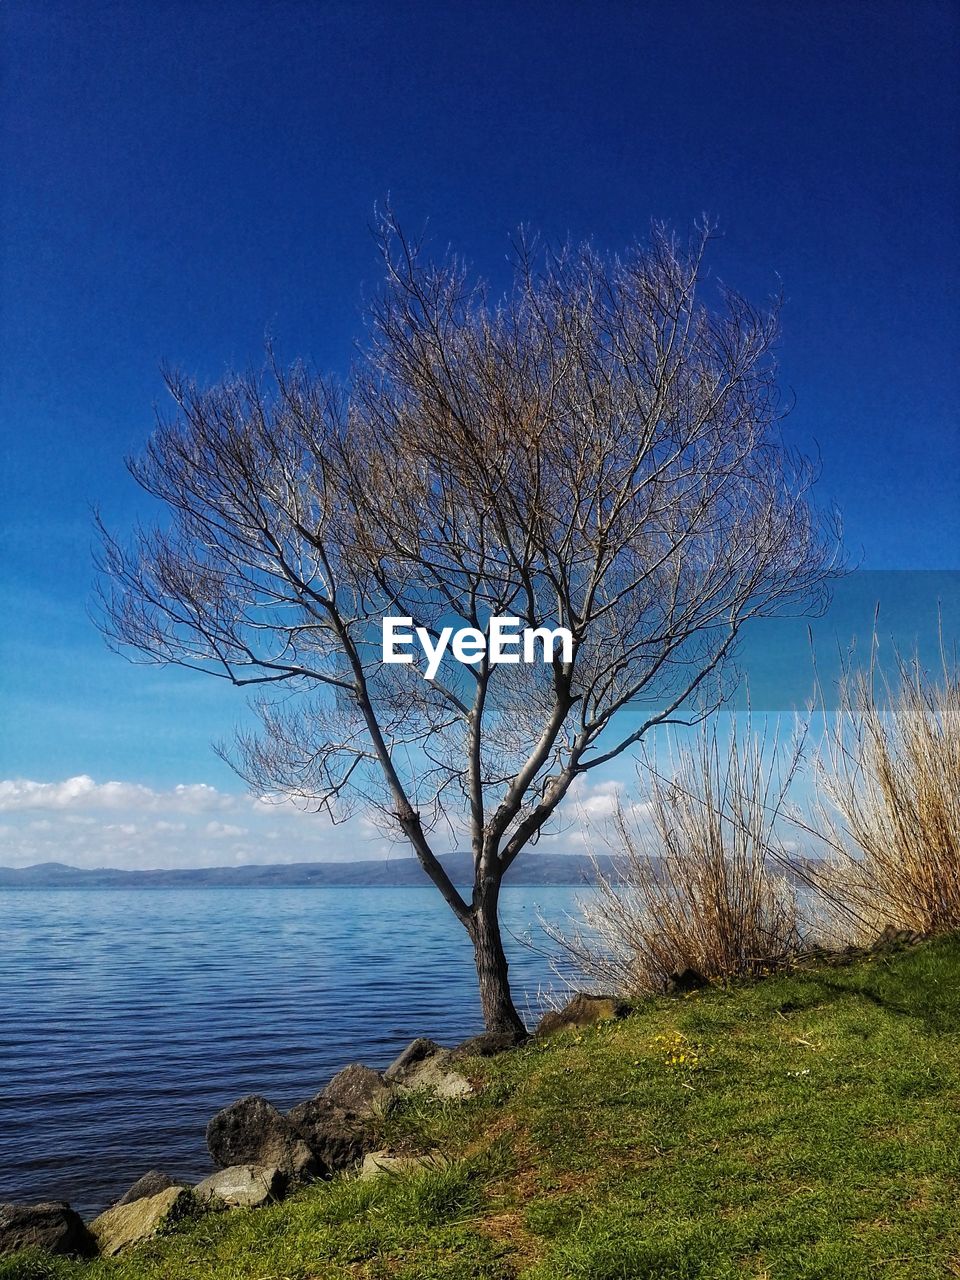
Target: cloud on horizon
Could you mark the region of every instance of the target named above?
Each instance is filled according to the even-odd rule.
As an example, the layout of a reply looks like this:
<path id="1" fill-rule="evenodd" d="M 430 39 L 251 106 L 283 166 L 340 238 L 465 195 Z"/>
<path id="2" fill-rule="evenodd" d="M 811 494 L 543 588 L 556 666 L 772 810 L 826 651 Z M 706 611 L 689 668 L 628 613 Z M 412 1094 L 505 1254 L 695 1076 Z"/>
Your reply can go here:
<path id="1" fill-rule="evenodd" d="M 57 781 L 40 781 L 23 778 L 0 780 L 0 865 L 20 867 L 54 860 L 83 868 L 116 867 L 127 869 L 175 868 L 311 861 L 338 861 L 410 856 L 403 844 L 389 841 L 369 816 L 359 814 L 335 826 L 325 814 L 306 812 L 289 802 L 276 802 L 247 794 L 223 791 L 206 783 L 185 783 L 161 791 L 136 782 L 98 781 L 86 774 Z M 621 783 L 607 779 L 594 783 L 581 779 L 572 789 L 563 817 L 543 837 L 538 847 L 553 852 L 572 852 L 603 845 L 602 832 L 621 794 Z M 458 845 L 447 834 L 436 842 L 443 853 Z"/>
<path id="2" fill-rule="evenodd" d="M 197 813 L 233 807 L 239 797 L 224 793 L 207 784 L 181 784 L 166 792 L 158 792 L 140 784 L 111 781 L 99 784 L 87 775 L 79 775 L 60 782 L 40 782 L 24 779 L 0 780 L 0 813 L 27 810 L 99 810 L 134 809 L 142 811 Z"/>
<path id="3" fill-rule="evenodd" d="M 306 812 L 289 803 L 271 803 L 250 795 L 223 791 L 206 783 L 184 783 L 162 791 L 135 782 L 97 781 L 86 774 L 57 781 L 38 781 L 24 778 L 0 780 L 0 864 L 18 867 L 52 860 L 80 867 L 167 868 L 382 858 L 392 855 L 393 847 L 373 824 L 358 818 L 335 826 L 325 815 Z"/>

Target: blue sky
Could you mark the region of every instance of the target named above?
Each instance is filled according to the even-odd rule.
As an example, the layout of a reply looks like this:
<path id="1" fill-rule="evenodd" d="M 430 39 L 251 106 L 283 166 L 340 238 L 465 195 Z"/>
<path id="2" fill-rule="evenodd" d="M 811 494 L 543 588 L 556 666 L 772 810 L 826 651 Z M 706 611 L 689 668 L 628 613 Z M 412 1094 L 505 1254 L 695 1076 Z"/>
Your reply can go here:
<path id="1" fill-rule="evenodd" d="M 308 356 L 323 370 L 345 368 L 364 295 L 378 287 L 378 265 L 370 230 L 375 204 L 389 195 L 407 225 L 461 251 L 480 272 L 503 284 L 511 231 L 527 222 L 554 240 L 569 235 L 616 249 L 660 217 L 684 229 L 705 210 L 721 222 L 712 269 L 756 299 L 784 286 L 783 385 L 796 399 L 788 431 L 823 458 L 822 498 L 842 508 L 851 552 L 867 571 L 906 571 L 884 579 L 883 615 L 897 635 L 931 637 L 938 598 L 954 619 L 960 542 L 960 432 L 957 425 L 958 176 L 954 160 L 959 114 L 956 7 L 948 3 L 606 3 L 450 4 L 430 3 L 6 3 L 3 9 L 0 392 L 3 429 L 2 714 L 0 777 L 8 780 L 4 862 L 30 861 L 72 848 L 66 817 L 95 817 L 83 858 L 117 861 L 321 856 L 382 846 L 354 829 L 331 834 L 315 820 L 249 819 L 237 782 L 209 748 L 242 715 L 240 695 L 196 675 L 131 667 L 107 652 L 88 619 L 92 505 L 121 529 L 145 510 L 121 459 L 145 440 L 161 390 L 161 360 L 208 379 L 259 360 L 268 330 L 285 357 Z M 804 697 L 783 677 L 803 648 L 803 628 L 751 642 L 756 675 L 771 706 Z M 825 634 L 846 638 L 868 625 L 878 576 L 845 594 Z M 155 825 L 189 808 L 189 835 L 138 827 L 136 799 Z M 80 775 L 133 788 L 106 793 L 64 783 Z M 104 833 L 110 825 L 135 828 L 115 850 Z"/>

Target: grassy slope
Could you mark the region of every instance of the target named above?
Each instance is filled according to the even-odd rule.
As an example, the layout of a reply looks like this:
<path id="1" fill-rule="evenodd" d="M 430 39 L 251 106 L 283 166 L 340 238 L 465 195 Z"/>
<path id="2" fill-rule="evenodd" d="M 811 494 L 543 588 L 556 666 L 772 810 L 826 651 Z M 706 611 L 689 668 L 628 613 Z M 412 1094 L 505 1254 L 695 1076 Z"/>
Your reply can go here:
<path id="1" fill-rule="evenodd" d="M 194 1280 L 300 1280 L 329 1277 L 590 1279 L 751 1277 L 755 1280 L 916 1280 L 960 1276 L 960 939 L 953 938 L 846 968 L 827 968 L 740 988 L 654 1002 L 621 1023 L 555 1039 L 475 1066 L 487 1089 L 465 1105 L 408 1101 L 384 1121 L 391 1144 L 443 1148 L 455 1161 L 441 1172 L 319 1185 L 272 1209 L 206 1217 L 112 1264 L 0 1262 L 0 1280 Z"/>

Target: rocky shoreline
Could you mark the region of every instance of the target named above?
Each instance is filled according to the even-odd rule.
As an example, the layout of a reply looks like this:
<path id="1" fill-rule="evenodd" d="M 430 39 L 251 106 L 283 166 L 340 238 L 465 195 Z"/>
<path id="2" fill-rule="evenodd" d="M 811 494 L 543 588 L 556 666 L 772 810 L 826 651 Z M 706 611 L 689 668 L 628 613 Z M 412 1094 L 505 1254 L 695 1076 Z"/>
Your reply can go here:
<path id="1" fill-rule="evenodd" d="M 376 1177 L 417 1166 L 436 1167 L 445 1162 L 441 1152 L 401 1153 L 380 1149 L 376 1122 L 396 1098 L 421 1092 L 440 1099 L 464 1099 L 475 1093 L 476 1083 L 467 1075 L 469 1059 L 506 1052 L 527 1038 L 484 1033 L 450 1049 L 424 1038 L 415 1039 L 382 1073 L 359 1062 L 344 1067 L 319 1093 L 283 1114 L 260 1094 L 243 1097 L 211 1117 L 206 1132 L 207 1148 L 218 1170 L 194 1187 L 185 1186 L 159 1170 L 151 1170 L 136 1181 L 118 1201 L 87 1224 L 67 1202 L 55 1201 L 32 1205 L 0 1204 L 0 1255 L 31 1248 L 80 1257 L 115 1256 L 179 1220 L 206 1212 L 258 1207 L 276 1201 L 308 1182 L 353 1172 L 361 1178 Z M 611 997 L 579 994 L 560 1011 L 545 1014 L 533 1035 L 543 1038 L 566 1026 L 581 1026 L 625 1016 L 630 1006 Z"/>

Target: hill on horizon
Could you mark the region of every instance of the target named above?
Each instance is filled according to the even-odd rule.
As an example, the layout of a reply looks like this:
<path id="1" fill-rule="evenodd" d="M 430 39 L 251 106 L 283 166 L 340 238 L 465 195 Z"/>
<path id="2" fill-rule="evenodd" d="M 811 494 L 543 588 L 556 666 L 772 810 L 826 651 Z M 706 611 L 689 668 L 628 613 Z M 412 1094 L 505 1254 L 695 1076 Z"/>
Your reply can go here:
<path id="1" fill-rule="evenodd" d="M 0 888 L 37 887 L 77 887 L 118 888 L 284 886 L 400 887 L 421 885 L 429 883 L 416 857 L 404 857 L 373 861 L 305 862 L 197 868 L 135 869 L 105 867 L 88 870 L 57 862 L 47 862 L 19 868 L 0 866 Z M 594 860 L 583 854 L 536 854 L 518 859 L 507 874 L 504 884 L 522 886 L 572 886 L 595 883 Z M 441 863 L 456 884 L 469 886 L 473 881 L 472 855 L 459 852 L 441 856 Z M 607 855 L 596 860 L 605 871 L 613 868 L 614 859 Z"/>

